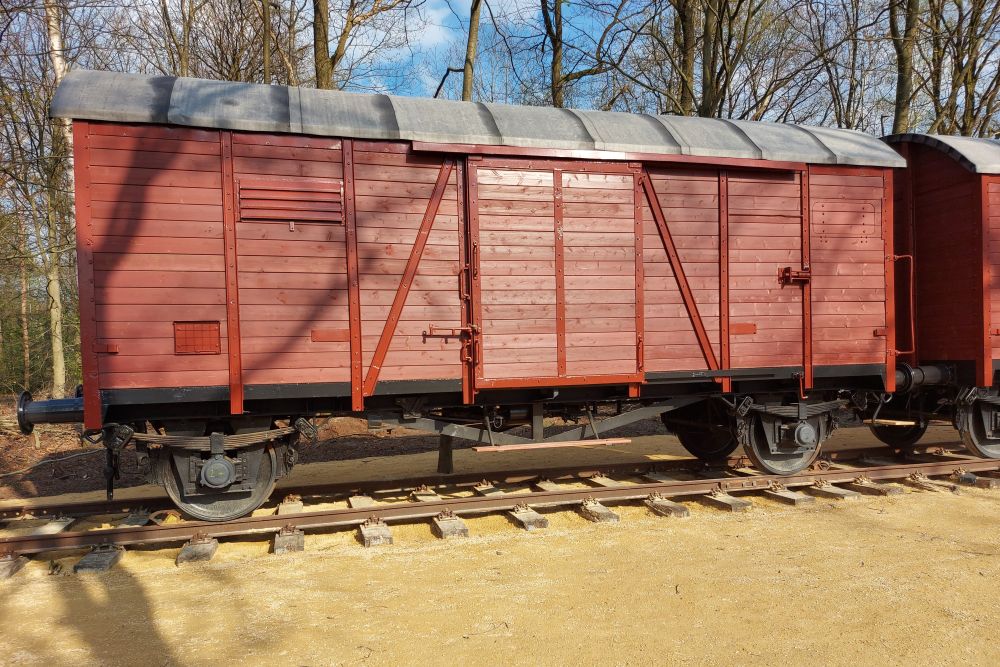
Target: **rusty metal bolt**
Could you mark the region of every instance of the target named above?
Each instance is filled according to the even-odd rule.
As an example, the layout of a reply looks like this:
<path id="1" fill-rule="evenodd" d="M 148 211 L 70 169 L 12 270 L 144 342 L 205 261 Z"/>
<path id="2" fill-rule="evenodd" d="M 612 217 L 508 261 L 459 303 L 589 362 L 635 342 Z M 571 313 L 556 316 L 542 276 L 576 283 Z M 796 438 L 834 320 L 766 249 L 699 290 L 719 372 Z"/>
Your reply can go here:
<path id="1" fill-rule="evenodd" d="M 190 544 L 200 544 L 209 542 L 213 539 L 205 532 L 199 531 L 192 536 L 190 540 Z"/>

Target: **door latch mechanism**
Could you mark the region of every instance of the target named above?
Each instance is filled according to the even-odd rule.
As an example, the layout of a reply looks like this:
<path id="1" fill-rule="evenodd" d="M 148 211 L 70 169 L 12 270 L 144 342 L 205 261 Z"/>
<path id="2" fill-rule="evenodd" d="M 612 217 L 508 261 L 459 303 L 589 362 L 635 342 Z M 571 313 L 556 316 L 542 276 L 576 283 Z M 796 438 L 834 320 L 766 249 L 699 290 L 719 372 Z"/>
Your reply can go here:
<path id="1" fill-rule="evenodd" d="M 793 284 L 805 285 L 811 281 L 811 271 L 807 266 L 800 270 L 796 270 L 789 266 L 778 270 L 778 283 L 783 286 Z"/>

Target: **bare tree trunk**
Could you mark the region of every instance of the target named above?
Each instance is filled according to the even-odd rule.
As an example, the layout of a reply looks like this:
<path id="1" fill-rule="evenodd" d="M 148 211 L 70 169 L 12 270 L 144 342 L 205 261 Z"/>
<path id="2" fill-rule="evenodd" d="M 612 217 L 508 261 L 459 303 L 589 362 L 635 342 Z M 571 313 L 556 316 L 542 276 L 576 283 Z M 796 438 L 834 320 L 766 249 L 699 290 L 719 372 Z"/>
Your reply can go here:
<path id="1" fill-rule="evenodd" d="M 63 311 L 61 294 L 60 257 L 59 247 L 61 242 L 60 217 L 52 204 L 51 193 L 48 215 L 49 248 L 46 269 L 52 362 L 52 395 L 55 399 L 64 397 L 66 384 L 66 364 L 63 334 Z M 60 20 L 61 12 L 53 0 L 44 0 L 44 6 L 49 44 L 49 54 L 53 67 L 57 87 L 67 72 Z M 74 198 L 73 148 L 71 127 L 67 119 L 55 119 L 54 123 L 62 135 L 63 145 L 67 159 L 68 208 L 72 210 Z M 54 150 L 54 157 L 59 157 L 58 152 Z"/>
<path id="2" fill-rule="evenodd" d="M 65 353 L 63 335 L 63 310 L 62 305 L 60 267 L 58 262 L 50 259 L 46 268 L 47 291 L 49 299 L 49 315 L 51 334 L 52 368 L 53 377 L 52 384 L 52 398 L 61 398 L 65 396 L 66 374 Z"/>
<path id="3" fill-rule="evenodd" d="M 550 87 L 552 106 L 559 108 L 565 107 L 565 83 L 562 70 L 564 46 L 563 42 L 562 5 L 563 0 L 554 0 L 551 9 L 547 0 L 541 0 L 541 7 L 547 38 L 551 46 L 550 75 Z"/>
<path id="4" fill-rule="evenodd" d="M 473 96 L 475 63 L 477 52 L 482 0 L 472 0 L 470 15 L 470 22 L 465 60 L 463 74 L 463 88 L 462 99 L 466 101 L 471 101 Z"/>
<path id="5" fill-rule="evenodd" d="M 688 116 L 693 115 L 694 109 L 694 76 L 696 57 L 696 0 L 680 0 L 677 5 L 677 10 L 680 16 L 680 34 L 679 44 L 681 52 L 680 75 L 682 88 L 680 102 L 680 109 L 682 114 Z"/>
<path id="6" fill-rule="evenodd" d="M 270 0 L 262 0 L 262 17 L 263 29 L 262 33 L 263 45 L 263 76 L 265 84 L 272 84 L 271 69 L 271 37 Z"/>
<path id="7" fill-rule="evenodd" d="M 896 68 L 897 78 L 895 96 L 893 128 L 893 134 L 906 133 L 910 128 L 910 119 L 914 87 L 913 51 L 917 32 L 920 4 L 920 0 L 891 0 L 889 5 L 890 15 L 890 28 L 893 46 L 896 54 Z M 903 25 L 899 26 L 901 17 Z"/>
<path id="8" fill-rule="evenodd" d="M 22 377 L 24 390 L 29 390 L 31 385 L 29 312 L 28 293 L 27 240 L 27 232 L 26 225 L 22 223 L 19 240 L 20 270 L 20 318 L 22 345 L 22 352 L 23 372 Z"/>
<path id="9" fill-rule="evenodd" d="M 329 5 L 328 0 L 313 0 L 314 15 L 313 24 L 313 44 L 316 79 L 316 87 L 320 89 L 333 89 L 333 67 L 329 50 Z"/>
<path id="10" fill-rule="evenodd" d="M 724 0 L 703 0 L 704 10 L 704 24 L 702 50 L 702 98 L 698 110 L 698 115 L 704 117 L 711 117 L 716 115 L 717 93 L 719 84 L 716 70 L 717 58 L 717 37 L 721 22 L 721 4 Z"/>

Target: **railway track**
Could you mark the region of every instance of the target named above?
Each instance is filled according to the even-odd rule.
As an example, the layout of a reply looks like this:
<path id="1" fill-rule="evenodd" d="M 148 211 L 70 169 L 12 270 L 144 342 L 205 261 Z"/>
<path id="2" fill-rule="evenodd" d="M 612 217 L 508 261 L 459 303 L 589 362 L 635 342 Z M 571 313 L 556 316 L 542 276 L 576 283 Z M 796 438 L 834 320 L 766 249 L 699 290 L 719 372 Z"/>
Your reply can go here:
<path id="1" fill-rule="evenodd" d="M 886 448 L 849 450 L 833 453 L 812 469 L 792 476 L 766 475 L 747 468 L 744 458 L 732 458 L 715 469 L 697 465 L 691 460 L 603 467 L 602 471 L 565 468 L 501 473 L 486 481 L 479 475 L 429 477 L 365 484 L 344 484 L 292 489 L 308 500 L 293 497 L 280 503 L 274 513 L 221 522 L 183 521 L 151 525 L 149 513 L 124 503 L 44 507 L 46 516 L 64 516 L 78 509 L 99 510 L 93 514 L 131 512 L 117 527 L 72 531 L 73 518 L 56 519 L 34 532 L 0 539 L 0 576 L 14 574 L 32 554 L 91 548 L 75 570 L 106 569 L 118 561 L 127 546 L 186 542 L 177 562 L 210 559 L 221 538 L 258 535 L 272 537 L 274 552 L 299 551 L 304 547 L 304 530 L 358 528 L 360 541 L 367 546 L 392 542 L 389 524 L 430 520 L 439 537 L 469 535 L 461 517 L 491 513 L 507 513 L 515 523 L 527 529 L 543 528 L 548 522 L 538 510 L 557 508 L 575 509 L 592 521 L 618 521 L 609 504 L 640 501 L 658 515 L 687 516 L 685 501 L 699 501 L 734 511 L 749 509 L 756 494 L 798 506 L 810 503 L 817 497 L 847 499 L 864 495 L 887 495 L 903 491 L 895 482 L 930 491 L 957 490 L 959 483 L 987 488 L 1000 487 L 1000 461 L 975 458 L 935 446 L 922 448 L 901 458 L 886 460 Z"/>

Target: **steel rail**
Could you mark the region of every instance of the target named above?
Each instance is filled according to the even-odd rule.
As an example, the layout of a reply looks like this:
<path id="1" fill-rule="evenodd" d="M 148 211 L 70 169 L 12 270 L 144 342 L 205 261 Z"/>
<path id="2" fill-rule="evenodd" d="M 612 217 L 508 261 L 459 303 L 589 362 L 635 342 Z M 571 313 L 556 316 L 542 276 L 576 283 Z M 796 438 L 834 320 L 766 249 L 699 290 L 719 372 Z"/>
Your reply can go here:
<path id="1" fill-rule="evenodd" d="M 0 540 L 0 552 L 16 555 L 111 545 L 123 546 L 187 541 L 196 537 L 226 537 L 273 533 L 288 527 L 300 529 L 317 529 L 355 526 L 375 517 L 387 522 L 410 521 L 431 518 L 447 510 L 457 515 L 471 515 L 510 510 L 524 504 L 537 508 L 546 508 L 577 505 L 589 500 L 616 502 L 640 500 L 655 494 L 665 497 L 699 496 L 719 491 L 729 493 L 765 490 L 779 484 L 787 488 L 809 486 L 821 481 L 834 484 L 852 482 L 862 476 L 872 481 L 903 479 L 914 473 L 937 476 L 949 474 L 961 469 L 971 473 L 1000 470 L 1000 460 L 956 459 L 852 468 L 841 466 L 786 476 L 758 474 L 702 479 L 660 481 L 647 483 L 623 483 L 613 487 L 573 488 L 494 496 L 477 496 L 382 505 L 363 508 L 341 508 L 309 511 L 296 514 L 248 517 L 224 522 L 187 522 L 178 524 L 115 528 L 44 535 L 16 536 Z"/>
<path id="2" fill-rule="evenodd" d="M 491 472 L 479 472 L 445 474 L 437 473 L 405 478 L 343 482 L 327 482 L 276 488 L 271 498 L 293 495 L 308 498 L 360 493 L 368 494 L 414 488 L 422 485 L 468 487 L 478 484 L 486 477 L 501 483 L 518 483 L 542 478 L 557 481 L 590 477 L 600 474 L 633 474 L 653 471 L 674 472 L 750 467 L 749 459 L 744 456 L 733 456 L 712 465 L 693 457 L 659 461 L 636 461 L 624 463 L 592 464 L 546 468 L 534 467 Z M 173 502 L 165 495 L 142 498 L 61 503 L 39 505 L 25 504 L 0 508 L 0 520 L 17 519 L 28 515 L 39 518 L 50 517 L 76 517 L 119 514 L 141 510 L 154 511 L 173 508 Z M 893 451 L 882 445 L 869 447 L 824 452 L 822 460 L 835 462 L 859 460 L 868 457 L 891 457 Z M 949 453 L 964 452 L 962 445 L 953 443 L 936 443 L 915 447 L 913 452 L 917 454 L 938 451 Z"/>

